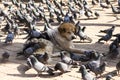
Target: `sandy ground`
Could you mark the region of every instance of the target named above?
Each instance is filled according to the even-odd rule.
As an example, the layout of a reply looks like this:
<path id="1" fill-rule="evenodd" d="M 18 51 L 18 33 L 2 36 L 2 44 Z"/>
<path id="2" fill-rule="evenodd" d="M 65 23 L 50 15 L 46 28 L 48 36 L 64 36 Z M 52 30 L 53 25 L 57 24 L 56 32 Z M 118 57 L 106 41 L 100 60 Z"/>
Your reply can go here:
<path id="1" fill-rule="evenodd" d="M 3 80 L 35 80 L 67 80 L 71 79 L 72 80 L 82 80 L 81 77 L 81 73 L 78 73 L 79 68 L 73 68 L 72 67 L 71 72 L 66 73 L 62 75 L 49 76 L 46 74 L 41 75 L 40 77 L 36 77 L 37 72 L 35 70 L 31 69 L 28 71 L 27 71 L 25 75 L 21 75 L 17 70 L 17 68 L 20 64 L 24 64 L 25 62 L 25 60 L 20 60 L 16 59 L 16 53 L 20 51 L 22 48 L 25 41 L 24 39 L 23 41 L 23 37 L 25 37 L 25 35 L 21 35 L 16 37 L 13 44 L 11 45 L 4 45 L 3 43 L 6 35 L 2 36 L 4 37 L 1 37 L 0 47 L 0 51 L 1 55 L 4 51 L 8 51 L 10 54 L 9 62 L 0 64 L 0 79 Z M 98 19 L 88 20 L 83 20 L 87 18 L 84 16 L 83 16 L 79 19 L 82 25 L 86 26 L 87 27 L 85 33 L 93 39 L 93 42 L 91 43 L 74 43 L 76 48 L 84 49 L 89 50 L 96 50 L 100 52 L 101 53 L 107 53 L 108 51 L 109 43 L 110 45 L 111 41 L 108 42 L 108 44 L 102 44 L 96 43 L 100 37 L 96 36 L 97 35 L 105 35 L 101 33 L 97 33 L 102 29 L 106 29 L 111 27 L 113 23 L 114 25 L 115 23 L 116 27 L 115 30 L 113 34 L 119 33 L 120 29 L 120 20 L 115 20 L 117 19 L 113 16 L 111 8 L 102 10 L 99 6 L 97 6 L 91 9 L 98 11 L 100 13 L 100 17 Z M 103 75 L 103 77 L 97 79 L 100 80 L 105 80 L 105 75 L 110 72 L 116 70 L 116 68 L 115 67 L 117 62 L 119 61 L 120 57 L 116 58 L 118 59 L 112 60 L 105 60 L 109 63 L 108 64 L 105 71 L 102 75 Z M 120 80 L 120 77 L 118 76 L 114 76 L 116 77 L 112 77 L 116 80 Z M 43 26 L 39 26 L 40 30 L 44 29 L 43 28 Z M 53 59 L 53 62 L 57 62 L 55 61 L 60 59 Z M 116 38 L 114 37 L 113 36 L 111 40 L 113 40 Z M 79 38 L 78 38 L 74 41 L 79 41 Z M 56 27 L 53 25 L 52 25 L 52 26 Z M 54 66 L 54 65 L 55 64 L 51 65 Z M 120 52 L 120 47 L 119 50 Z"/>

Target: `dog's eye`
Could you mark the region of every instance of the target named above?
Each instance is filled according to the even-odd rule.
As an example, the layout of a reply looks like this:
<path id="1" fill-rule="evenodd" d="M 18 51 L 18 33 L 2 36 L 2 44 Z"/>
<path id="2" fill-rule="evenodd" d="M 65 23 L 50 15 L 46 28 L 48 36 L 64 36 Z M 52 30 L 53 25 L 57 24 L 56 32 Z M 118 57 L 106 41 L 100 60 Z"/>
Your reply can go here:
<path id="1" fill-rule="evenodd" d="M 66 32 L 69 34 L 71 34 L 71 32 Z"/>

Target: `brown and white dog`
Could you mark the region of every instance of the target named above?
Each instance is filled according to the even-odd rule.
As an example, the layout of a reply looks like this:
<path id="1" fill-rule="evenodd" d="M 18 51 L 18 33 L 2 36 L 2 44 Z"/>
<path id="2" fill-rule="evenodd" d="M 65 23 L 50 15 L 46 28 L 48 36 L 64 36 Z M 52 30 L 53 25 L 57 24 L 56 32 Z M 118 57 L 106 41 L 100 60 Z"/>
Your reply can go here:
<path id="1" fill-rule="evenodd" d="M 72 42 L 73 39 L 75 39 L 75 33 L 74 35 L 76 28 L 75 30 L 75 25 L 74 25 L 71 23 L 62 23 L 58 28 L 52 29 L 47 30 L 47 33 L 50 38 L 51 42 L 53 43 L 55 47 L 59 48 L 61 50 L 65 50 L 69 52 L 80 53 L 84 53 L 84 51 L 80 49 L 75 48 Z"/>

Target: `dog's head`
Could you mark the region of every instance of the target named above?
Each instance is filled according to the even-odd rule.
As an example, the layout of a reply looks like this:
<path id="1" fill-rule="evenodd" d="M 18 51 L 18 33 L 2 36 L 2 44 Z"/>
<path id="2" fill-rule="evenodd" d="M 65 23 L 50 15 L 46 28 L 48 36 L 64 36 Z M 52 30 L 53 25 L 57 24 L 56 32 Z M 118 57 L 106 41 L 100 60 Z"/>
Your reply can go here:
<path id="1" fill-rule="evenodd" d="M 71 40 L 75 39 L 75 33 L 74 35 L 75 31 L 75 26 L 71 23 L 63 23 L 59 26 L 58 30 L 60 33 L 60 35 L 69 41 L 71 41 Z"/>

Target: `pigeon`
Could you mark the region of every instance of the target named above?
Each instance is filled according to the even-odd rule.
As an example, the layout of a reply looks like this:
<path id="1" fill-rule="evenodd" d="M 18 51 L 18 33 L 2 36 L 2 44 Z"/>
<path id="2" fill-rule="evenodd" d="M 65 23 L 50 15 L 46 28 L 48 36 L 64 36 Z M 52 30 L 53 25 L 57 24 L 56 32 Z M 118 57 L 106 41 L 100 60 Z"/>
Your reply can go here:
<path id="1" fill-rule="evenodd" d="M 58 15 L 57 14 L 57 18 L 56 18 L 59 24 L 63 21 L 62 17 Z"/>
<path id="2" fill-rule="evenodd" d="M 109 5 L 111 4 L 109 0 L 105 0 L 106 4 Z"/>
<path id="3" fill-rule="evenodd" d="M 61 71 L 61 74 L 68 72 L 70 72 L 71 66 L 72 65 L 69 65 L 63 62 L 57 62 L 54 67 L 54 70 L 57 71 L 57 70 Z"/>
<path id="4" fill-rule="evenodd" d="M 40 37 L 42 33 L 39 31 L 35 29 L 34 30 L 34 26 L 33 29 L 29 31 L 28 36 L 25 38 L 29 38 L 26 40 L 30 40 L 34 38 L 39 38 Z"/>
<path id="5" fill-rule="evenodd" d="M 93 74 L 94 72 L 97 78 L 98 74 L 99 74 L 101 78 L 101 74 L 105 71 L 106 64 L 108 63 L 104 62 L 103 63 L 103 64 L 96 68 L 92 70 Z"/>
<path id="6" fill-rule="evenodd" d="M 44 63 L 39 62 L 35 56 L 31 55 L 31 56 L 27 58 L 27 60 L 30 66 L 37 71 L 38 75 L 38 77 L 40 73 L 45 72 L 46 72 L 51 75 L 54 75 L 53 70 L 53 69 L 43 64 Z"/>
<path id="7" fill-rule="evenodd" d="M 29 57 L 31 55 L 38 49 L 41 47 L 40 45 L 36 43 L 36 44 L 33 45 L 33 47 L 30 47 L 24 50 L 24 55 L 25 57 Z"/>
<path id="8" fill-rule="evenodd" d="M 14 29 L 14 36 L 18 35 L 20 32 L 20 30 L 17 25 Z"/>
<path id="9" fill-rule="evenodd" d="M 114 8 L 112 4 L 111 3 L 111 8 L 113 13 L 116 14 L 120 14 L 120 9 L 116 8 L 115 6 Z"/>
<path id="10" fill-rule="evenodd" d="M 99 13 L 95 11 L 94 13 L 96 17 L 96 18 L 100 17 L 100 14 Z"/>
<path id="11" fill-rule="evenodd" d="M 105 8 L 108 9 L 109 7 L 109 6 L 104 4 L 100 2 L 100 8 L 101 6 L 103 10 Z"/>
<path id="12" fill-rule="evenodd" d="M 67 12 L 64 18 L 63 22 L 70 22 L 70 16 L 68 14 L 68 12 Z"/>
<path id="13" fill-rule="evenodd" d="M 66 4 L 61 0 L 60 1 L 61 6 L 65 6 Z"/>
<path id="14" fill-rule="evenodd" d="M 86 50 L 88 51 L 84 51 L 84 53 L 88 58 L 93 59 L 97 59 L 99 55 L 99 52 L 98 52 L 94 50 Z"/>
<path id="15" fill-rule="evenodd" d="M 39 61 L 45 64 L 49 62 L 47 62 L 49 58 L 48 52 L 47 54 L 46 52 L 43 54 L 34 54 L 34 55 L 38 60 Z"/>
<path id="16" fill-rule="evenodd" d="M 82 78 L 84 80 L 97 80 L 93 75 L 89 73 L 84 65 L 81 65 L 80 69 L 78 70 L 81 72 Z"/>
<path id="17" fill-rule="evenodd" d="M 118 48 L 119 46 L 119 41 L 117 37 L 110 45 L 109 48 L 108 57 L 110 57 L 112 59 L 116 59 L 119 54 Z"/>
<path id="18" fill-rule="evenodd" d="M 45 48 L 45 45 L 43 43 L 41 47 L 41 43 L 40 45 L 36 40 L 33 40 L 33 42 L 31 42 L 24 44 L 24 46 L 23 50 L 17 53 L 17 57 L 22 55 L 26 57 L 26 58 L 33 54 L 37 49 L 43 47 L 43 44 Z"/>
<path id="19" fill-rule="evenodd" d="M 67 56 L 67 52 L 66 51 L 62 51 L 61 53 L 60 51 L 61 62 L 63 62 L 69 65 L 77 65 L 77 62 L 76 62 L 69 57 Z"/>
<path id="20" fill-rule="evenodd" d="M 78 2 L 78 0 L 73 0 L 73 1 L 76 5 Z"/>
<path id="21" fill-rule="evenodd" d="M 104 30 L 100 30 L 99 33 L 107 33 L 111 30 L 113 30 L 114 32 L 115 26 L 114 24 L 112 27 Z"/>
<path id="22" fill-rule="evenodd" d="M 51 29 L 50 24 L 49 26 L 46 22 L 44 25 L 44 31 L 50 30 Z"/>
<path id="23" fill-rule="evenodd" d="M 76 29 L 75 32 L 76 36 L 79 32 L 77 31 L 79 31 L 79 27 L 81 27 L 80 21 L 76 21 L 78 22 L 75 24 Z"/>
<path id="24" fill-rule="evenodd" d="M 7 7 L 11 5 L 9 4 L 5 1 L 1 2 L 3 3 L 4 7 Z"/>
<path id="25" fill-rule="evenodd" d="M 67 56 L 67 52 L 65 51 L 61 51 L 63 52 L 60 52 L 61 61 L 67 64 L 69 64 L 73 61 L 72 60 L 71 58 Z"/>
<path id="26" fill-rule="evenodd" d="M 91 44 L 92 40 L 92 39 L 85 34 L 82 30 L 80 26 L 78 28 L 78 33 L 77 31 L 76 35 L 79 36 L 81 42 L 82 39 L 83 41 L 86 40 L 88 40 Z"/>
<path id="27" fill-rule="evenodd" d="M 117 38 L 110 44 L 109 48 L 109 52 L 110 52 L 116 48 L 120 47 L 119 46 L 119 38 Z"/>
<path id="28" fill-rule="evenodd" d="M 88 70 L 89 68 L 90 70 L 91 71 L 99 67 L 100 67 L 101 59 L 103 55 L 101 54 L 99 54 L 97 58 L 91 61 L 86 64 L 85 65 L 85 66 Z"/>
<path id="29" fill-rule="evenodd" d="M 5 43 L 9 43 L 7 42 L 12 43 L 14 38 L 14 34 L 10 31 L 9 30 L 6 38 Z"/>
<path id="30" fill-rule="evenodd" d="M 79 61 L 84 62 L 96 59 L 98 57 L 98 53 L 94 51 L 85 51 L 85 55 L 79 55 L 74 53 L 70 53 L 71 60 L 72 59 L 76 61 Z"/>
<path id="31" fill-rule="evenodd" d="M 10 56 L 10 54 L 9 53 L 5 51 L 2 55 L 1 63 L 2 61 L 2 63 L 8 61 L 8 60 Z"/>
<path id="32" fill-rule="evenodd" d="M 117 37 L 118 41 L 119 44 L 120 42 L 120 33 L 114 35 L 113 36 Z"/>
<path id="33" fill-rule="evenodd" d="M 79 55 L 74 53 L 70 53 L 70 58 L 76 61 L 78 61 L 85 62 L 91 60 L 89 58 L 84 55 Z"/>
<path id="34" fill-rule="evenodd" d="M 85 26 L 81 29 L 83 31 L 81 32 L 85 32 L 86 27 Z"/>
<path id="35" fill-rule="evenodd" d="M 8 31 L 9 33 L 10 27 L 10 25 L 8 23 L 8 21 L 4 28 L 1 29 L 1 31 L 2 31 L 6 34 Z"/>
<path id="36" fill-rule="evenodd" d="M 98 43 L 103 40 L 104 41 L 106 41 L 106 43 L 110 40 L 112 36 L 113 30 L 109 30 L 111 31 L 107 31 L 109 32 L 104 36 L 98 40 Z"/>
<path id="37" fill-rule="evenodd" d="M 116 64 L 117 73 L 119 76 L 120 65 L 120 61 Z"/>
<path id="38" fill-rule="evenodd" d="M 77 2 L 79 3 L 77 5 L 80 7 L 78 8 L 82 10 L 83 8 L 83 6 L 81 2 Z"/>
<path id="39" fill-rule="evenodd" d="M 88 19 L 93 16 L 91 12 L 86 9 L 85 8 L 85 13 L 84 14 Z"/>

